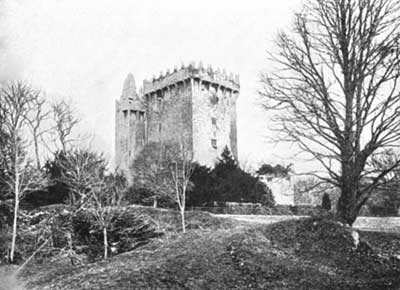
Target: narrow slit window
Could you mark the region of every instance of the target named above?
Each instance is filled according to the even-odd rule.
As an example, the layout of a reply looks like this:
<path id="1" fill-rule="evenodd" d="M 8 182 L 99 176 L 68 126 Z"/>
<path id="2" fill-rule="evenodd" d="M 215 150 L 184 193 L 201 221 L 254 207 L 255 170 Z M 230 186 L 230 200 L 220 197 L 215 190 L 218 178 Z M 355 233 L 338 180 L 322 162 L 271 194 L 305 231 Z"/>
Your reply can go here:
<path id="1" fill-rule="evenodd" d="M 217 140 L 215 139 L 211 139 L 211 144 L 212 148 L 217 149 Z"/>

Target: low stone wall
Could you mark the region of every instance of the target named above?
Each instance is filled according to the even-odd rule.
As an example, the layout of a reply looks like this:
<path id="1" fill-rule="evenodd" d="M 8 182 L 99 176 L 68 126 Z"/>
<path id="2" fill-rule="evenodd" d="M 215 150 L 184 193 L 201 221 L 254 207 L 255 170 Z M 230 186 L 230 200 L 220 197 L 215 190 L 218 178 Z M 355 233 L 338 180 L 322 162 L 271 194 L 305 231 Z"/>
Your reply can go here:
<path id="1" fill-rule="evenodd" d="M 226 205 L 225 206 L 207 207 L 195 207 L 188 209 L 190 210 L 201 211 L 205 211 L 216 214 L 234 214 L 253 215 L 257 214 L 264 215 L 268 215 L 272 213 L 272 212 L 271 208 L 268 208 L 258 203 L 255 204 L 251 203 L 240 203 L 228 202 L 224 204 Z"/>

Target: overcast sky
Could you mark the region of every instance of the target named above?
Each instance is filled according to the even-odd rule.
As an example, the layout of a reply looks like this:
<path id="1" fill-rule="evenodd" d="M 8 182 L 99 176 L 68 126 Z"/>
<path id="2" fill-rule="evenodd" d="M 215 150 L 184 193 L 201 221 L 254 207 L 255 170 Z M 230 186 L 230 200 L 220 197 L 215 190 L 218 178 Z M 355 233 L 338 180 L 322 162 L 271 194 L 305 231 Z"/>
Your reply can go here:
<path id="1" fill-rule="evenodd" d="M 15 79 L 26 80 L 45 91 L 49 97 L 54 96 L 71 98 L 78 108 L 83 121 L 83 130 L 96 136 L 94 144 L 98 150 L 105 151 L 112 161 L 114 149 L 114 102 L 120 96 L 124 79 L 130 71 L 134 74 L 138 88 L 144 78 L 149 78 L 182 63 L 203 61 L 204 66 L 208 64 L 241 75 L 241 93 L 238 103 L 238 122 L 239 154 L 241 162 L 255 165 L 264 162 L 288 164 L 287 156 L 291 149 L 282 145 L 275 146 L 267 142 L 268 112 L 262 111 L 256 102 L 259 74 L 269 69 L 266 52 L 274 49 L 274 40 L 279 30 L 291 28 L 294 12 L 300 8 L 300 0 L 203 1 L 173 0 L 166 1 L 102 0 L 0 0 L 0 81 Z M 300 170 L 306 166 L 297 160 L 295 168 Z"/>

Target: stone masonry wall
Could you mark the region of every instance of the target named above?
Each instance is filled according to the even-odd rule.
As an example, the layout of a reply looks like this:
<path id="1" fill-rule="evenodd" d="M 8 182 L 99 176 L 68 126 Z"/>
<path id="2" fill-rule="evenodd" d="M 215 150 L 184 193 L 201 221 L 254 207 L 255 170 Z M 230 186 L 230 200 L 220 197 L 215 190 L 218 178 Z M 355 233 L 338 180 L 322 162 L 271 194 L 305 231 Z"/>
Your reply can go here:
<path id="1" fill-rule="evenodd" d="M 180 142 L 180 140 L 184 140 L 187 149 L 192 150 L 192 114 L 191 107 L 192 89 L 190 85 L 190 80 L 180 82 L 175 85 L 164 88 L 155 92 L 147 92 L 145 96 L 147 106 L 146 110 L 147 118 L 147 138 L 146 142 Z"/>
<path id="2" fill-rule="evenodd" d="M 215 162 L 222 152 L 223 149 L 226 145 L 233 153 L 232 143 L 237 141 L 231 142 L 231 136 L 236 137 L 236 132 L 231 133 L 232 110 L 233 100 L 232 91 L 220 87 L 214 84 L 198 80 L 194 80 L 193 93 L 193 145 L 195 157 L 200 163 L 209 166 L 214 166 Z M 235 156 L 237 159 L 237 151 L 235 150 Z"/>

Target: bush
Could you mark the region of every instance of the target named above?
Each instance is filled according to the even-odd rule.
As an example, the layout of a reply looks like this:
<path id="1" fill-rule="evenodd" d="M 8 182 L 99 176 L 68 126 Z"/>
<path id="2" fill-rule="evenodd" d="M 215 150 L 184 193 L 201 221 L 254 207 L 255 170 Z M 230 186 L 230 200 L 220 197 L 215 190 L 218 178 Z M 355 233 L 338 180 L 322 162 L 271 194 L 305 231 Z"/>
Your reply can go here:
<path id="1" fill-rule="evenodd" d="M 155 193 L 150 189 L 146 187 L 138 186 L 132 186 L 127 189 L 127 194 L 126 192 L 125 197 L 127 204 L 131 205 L 133 204 L 137 205 L 150 206 L 154 206 L 154 201 Z M 174 200 L 166 195 L 157 196 L 157 207 L 162 208 L 175 208 L 176 204 Z"/>
<path id="2" fill-rule="evenodd" d="M 114 218 L 112 222 L 112 227 L 108 231 L 108 239 L 111 253 L 118 254 L 133 250 L 138 247 L 147 243 L 152 238 L 160 236 L 161 234 L 155 230 L 151 221 L 143 216 L 138 214 L 133 210 L 122 210 Z M 90 211 L 80 211 L 77 215 L 73 217 L 74 243 L 78 246 L 82 246 L 85 252 L 92 261 L 102 257 L 103 249 L 103 232 Z"/>
<path id="3" fill-rule="evenodd" d="M 66 187 L 61 182 L 57 182 L 54 184 L 49 186 L 43 190 L 39 190 L 30 192 L 25 196 L 23 201 L 26 208 L 36 208 L 44 206 L 57 204 L 64 203 L 68 200 L 68 191 Z"/>
<path id="4" fill-rule="evenodd" d="M 230 202 L 243 203 L 260 203 L 264 206 L 271 207 L 275 204 L 271 190 L 257 178 L 246 172 L 240 168 L 227 147 L 226 146 L 213 170 L 203 166 L 197 165 L 191 178 L 193 187 L 188 194 L 188 207 L 209 207 L 214 206 L 215 202 L 220 203 Z"/>
<path id="5" fill-rule="evenodd" d="M 103 238 L 102 231 L 89 211 L 80 211 L 76 214 L 69 206 L 63 205 L 55 205 L 34 210 L 29 212 L 25 211 L 21 211 L 19 222 L 19 233 L 17 239 L 16 258 L 16 262 L 20 263 L 27 259 L 34 251 L 42 245 L 44 241 L 49 240 L 45 247 L 35 256 L 35 260 L 39 262 L 46 258 L 58 255 L 60 253 L 71 250 L 78 256 L 91 260 L 95 260 L 102 256 L 103 250 Z M 110 248 L 114 242 L 117 250 L 114 254 L 126 252 L 136 248 L 146 243 L 152 238 L 160 236 L 160 233 L 155 230 L 154 223 L 143 215 L 136 213 L 136 209 L 126 209 L 119 212 L 114 219 L 112 228 L 108 231 Z M 10 235 L 10 227 L 3 227 L 0 233 L 0 259 L 7 263 L 7 257 L 9 249 Z"/>
<path id="6" fill-rule="evenodd" d="M 13 211 L 12 207 L 7 204 L 6 202 L 1 202 L 0 200 L 0 229 L 12 225 L 13 215 Z"/>
<path id="7" fill-rule="evenodd" d="M 126 195 L 125 193 L 125 198 L 128 204 L 136 204 L 140 205 L 149 206 L 153 205 L 153 198 L 154 194 L 151 190 L 144 187 L 130 186 L 127 190 Z"/>
<path id="8" fill-rule="evenodd" d="M 321 205 L 324 210 L 330 211 L 331 209 L 331 201 L 329 195 L 330 194 L 324 193 L 323 197 L 322 198 L 322 205 Z"/>

